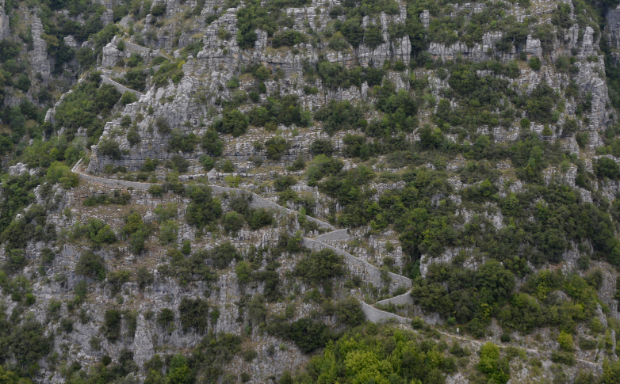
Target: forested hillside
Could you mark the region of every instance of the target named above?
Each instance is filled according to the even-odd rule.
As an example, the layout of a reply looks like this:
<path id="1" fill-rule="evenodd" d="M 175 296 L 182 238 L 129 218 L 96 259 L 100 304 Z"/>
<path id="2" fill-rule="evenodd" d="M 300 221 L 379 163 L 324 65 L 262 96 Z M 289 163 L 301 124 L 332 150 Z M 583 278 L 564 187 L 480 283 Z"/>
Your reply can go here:
<path id="1" fill-rule="evenodd" d="M 565 0 L 461 2 L 416 0 L 101 0 L 4 0 L 0 16 L 0 383 L 232 383 L 479 384 L 535 383 L 620 384 L 620 285 L 620 6 L 613 1 Z"/>

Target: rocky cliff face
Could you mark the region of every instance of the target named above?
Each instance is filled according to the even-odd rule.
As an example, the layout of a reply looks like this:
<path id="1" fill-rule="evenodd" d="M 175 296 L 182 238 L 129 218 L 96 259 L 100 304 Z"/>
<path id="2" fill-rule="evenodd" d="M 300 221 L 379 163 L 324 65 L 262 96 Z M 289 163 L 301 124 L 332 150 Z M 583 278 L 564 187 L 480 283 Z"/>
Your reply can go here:
<path id="1" fill-rule="evenodd" d="M 6 172 L 0 193 L 0 288 L 0 319 L 16 333 L 36 323 L 45 350 L 26 362 L 16 347 L 0 357 L 8 367 L 39 382 L 59 383 L 91 378 L 104 362 L 116 381 L 171 381 L 176 356 L 186 356 L 195 381 L 264 383 L 306 366 L 314 353 L 358 324 L 347 309 L 374 323 L 392 321 L 401 329 L 419 329 L 418 337 L 481 348 L 480 337 L 501 345 L 513 381 L 526 382 L 552 377 L 574 383 L 581 371 L 601 375 L 603 360 L 616 358 L 618 307 L 618 195 L 620 188 L 617 73 L 620 62 L 620 8 L 607 9 L 605 22 L 595 4 L 560 1 L 434 4 L 414 2 L 264 1 L 168 1 L 92 4 L 88 10 L 15 7 L 7 12 L 0 6 L 1 74 L 15 78 L 7 82 L 0 134 Z M 476 354 L 435 367 L 438 383 L 484 382 Z M 239 342 L 229 356 L 224 346 L 215 354 L 212 344 L 222 345 L 226 333 Z M 436 356 L 458 355 L 441 346 Z M 0 330 L 0 341 L 14 340 Z M 198 368 L 212 364 L 208 375 Z M 195 363 L 208 354 L 209 363 Z"/>

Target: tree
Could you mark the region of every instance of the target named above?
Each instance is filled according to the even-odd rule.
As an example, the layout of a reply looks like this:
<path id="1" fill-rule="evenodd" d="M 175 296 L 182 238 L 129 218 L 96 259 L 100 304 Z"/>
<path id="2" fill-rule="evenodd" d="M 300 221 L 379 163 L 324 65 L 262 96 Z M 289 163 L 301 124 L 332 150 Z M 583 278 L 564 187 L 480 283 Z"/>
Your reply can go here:
<path id="1" fill-rule="evenodd" d="M 230 242 L 226 242 L 212 249 L 209 254 L 210 257 L 213 262 L 215 268 L 219 269 L 223 269 L 229 266 L 233 259 L 239 258 L 238 257 L 237 249 Z"/>
<path id="2" fill-rule="evenodd" d="M 343 257 L 335 253 L 329 249 L 324 249 L 317 252 L 313 252 L 298 262 L 294 270 L 295 275 L 301 277 L 307 284 L 321 284 L 328 287 L 332 278 L 338 277 L 344 275 L 344 262 Z"/>
<path id="3" fill-rule="evenodd" d="M 125 91 L 127 92 L 124 92 L 120 100 L 122 105 L 125 106 L 132 103 L 136 102 L 138 99 L 134 92 L 129 91 Z"/>
<path id="4" fill-rule="evenodd" d="M 290 339 L 292 339 L 300 350 L 305 353 L 309 353 L 319 348 L 324 347 L 326 343 L 330 338 L 330 333 L 328 328 L 323 322 L 315 322 L 308 318 L 303 318 L 292 323 L 288 332 Z"/>
<path id="5" fill-rule="evenodd" d="M 116 309 L 106 310 L 104 317 L 104 323 L 102 327 L 102 331 L 106 338 L 112 342 L 113 342 L 119 339 L 121 335 L 121 325 L 122 315 L 120 311 Z"/>
<path id="6" fill-rule="evenodd" d="M 127 139 L 131 146 L 135 146 L 137 144 L 141 142 L 141 137 L 137 130 L 134 126 L 128 131 L 127 135 Z"/>
<path id="7" fill-rule="evenodd" d="M 7 344 L 20 367 L 26 372 L 34 372 L 38 371 L 38 361 L 44 357 L 53 349 L 54 337 L 52 334 L 45 338 L 45 330 L 42 324 L 36 321 L 28 320 L 18 327 L 14 327 Z"/>
<path id="8" fill-rule="evenodd" d="M 602 380 L 603 384 L 620 384 L 620 360 L 612 361 L 610 362 L 606 357 L 603 363 L 603 371 Z"/>
<path id="9" fill-rule="evenodd" d="M 16 88 L 20 89 L 21 91 L 26 92 L 30 89 L 31 83 L 31 82 L 27 75 L 23 74 L 21 74 L 18 79 L 17 81 Z"/>
<path id="10" fill-rule="evenodd" d="M 249 120 L 247 116 L 237 109 L 230 109 L 224 111 L 224 116 L 222 120 L 219 120 L 213 123 L 212 127 L 219 132 L 226 134 L 231 134 L 234 138 L 242 135 L 246 132 L 249 125 Z"/>
<path id="11" fill-rule="evenodd" d="M 329 157 L 332 155 L 334 149 L 331 140 L 325 139 L 317 139 L 310 145 L 310 152 L 314 155 L 324 154 Z"/>
<path id="12" fill-rule="evenodd" d="M 80 257 L 77 264 L 76 263 L 75 272 L 76 274 L 88 277 L 102 281 L 105 277 L 105 265 L 102 257 L 95 254 L 91 252 L 84 252 Z"/>
<path id="13" fill-rule="evenodd" d="M 606 157 L 602 157 L 597 160 L 595 167 L 595 171 L 596 175 L 600 178 L 609 178 L 615 180 L 620 179 L 620 168 L 615 160 Z"/>
<path id="14" fill-rule="evenodd" d="M 336 316 L 339 321 L 349 326 L 356 326 L 362 324 L 366 318 L 364 313 L 362 310 L 360 302 L 353 296 L 350 296 L 345 299 L 339 300 L 336 305 Z"/>
<path id="15" fill-rule="evenodd" d="M 483 373 L 486 374 L 490 381 L 499 384 L 506 384 L 510 377 L 510 368 L 506 359 L 500 359 L 499 347 L 491 342 L 487 342 L 482 347 L 480 353 L 480 360 L 477 368 Z"/>
<path id="16" fill-rule="evenodd" d="M 241 261 L 236 264 L 235 270 L 237 277 L 238 282 L 242 284 L 245 284 L 250 282 L 252 277 L 252 270 L 250 266 L 247 262 L 243 261 Z"/>
<path id="17" fill-rule="evenodd" d="M 202 146 L 204 150 L 212 156 L 217 157 L 222 156 L 224 146 L 224 142 L 220 139 L 218 134 L 216 130 L 210 127 L 205 133 L 202 139 Z"/>
<path id="18" fill-rule="evenodd" d="M 192 186 L 188 191 L 188 196 L 190 197 L 191 201 L 187 208 L 186 219 L 190 225 L 194 225 L 200 228 L 218 219 L 222 214 L 222 208 L 219 200 L 212 197 L 211 190 L 208 186 Z"/>
<path id="19" fill-rule="evenodd" d="M 106 139 L 99 143 L 99 153 L 103 156 L 108 156 L 115 160 L 120 160 L 122 156 L 122 153 L 120 149 L 119 144 L 115 141 L 110 139 Z"/>
<path id="20" fill-rule="evenodd" d="M 232 211 L 227 213 L 224 218 L 224 228 L 227 232 L 232 233 L 236 233 L 243 227 L 244 221 L 243 217 L 236 212 Z"/>
<path id="21" fill-rule="evenodd" d="M 288 142 L 283 138 L 279 136 L 270 139 L 265 142 L 265 145 L 267 154 L 267 158 L 271 160 L 280 160 L 289 146 Z"/>
<path id="22" fill-rule="evenodd" d="M 203 334 L 207 331 L 209 306 L 207 301 L 199 298 L 191 299 L 184 297 L 179 305 L 179 310 L 182 328 L 184 332 L 194 329 L 198 334 Z"/>
<path id="23" fill-rule="evenodd" d="M 112 85 L 108 84 L 102 84 L 96 92 L 94 98 L 94 103 L 98 111 L 102 113 L 106 113 L 110 111 L 119 100 L 122 96 L 120 92 Z"/>
<path id="24" fill-rule="evenodd" d="M 364 35 L 364 44 L 370 48 L 374 49 L 381 45 L 384 41 L 381 29 L 375 24 L 369 24 L 366 28 Z"/>

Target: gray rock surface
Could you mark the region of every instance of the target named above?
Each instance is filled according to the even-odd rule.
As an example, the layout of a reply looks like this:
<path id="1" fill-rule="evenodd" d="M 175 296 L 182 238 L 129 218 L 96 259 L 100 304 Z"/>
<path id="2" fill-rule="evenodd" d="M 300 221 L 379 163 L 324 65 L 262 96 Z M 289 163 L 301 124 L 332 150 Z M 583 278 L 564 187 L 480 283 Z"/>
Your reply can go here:
<path id="1" fill-rule="evenodd" d="M 43 32 L 43 26 L 39 18 L 35 17 L 32 23 L 33 50 L 29 52 L 33 73 L 41 73 L 44 79 L 49 78 L 51 71 L 51 66 L 50 59 L 47 54 L 47 43 L 40 37 Z"/>

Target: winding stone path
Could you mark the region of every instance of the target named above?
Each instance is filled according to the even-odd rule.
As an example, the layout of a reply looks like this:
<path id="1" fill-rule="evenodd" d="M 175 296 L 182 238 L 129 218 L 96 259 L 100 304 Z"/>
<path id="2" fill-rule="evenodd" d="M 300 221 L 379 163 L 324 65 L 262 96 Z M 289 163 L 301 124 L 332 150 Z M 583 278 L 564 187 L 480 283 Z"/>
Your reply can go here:
<path id="1" fill-rule="evenodd" d="M 313 239 L 305 237 L 303 239 L 303 245 L 312 249 L 321 249 L 328 248 L 343 256 L 351 271 L 361 277 L 366 282 L 383 282 L 381 275 L 382 271 L 375 266 L 342 250 L 324 243 L 320 240 L 346 240 L 349 236 L 346 229 L 337 229 L 328 223 L 306 215 L 306 218 L 316 223 L 322 228 L 332 230 Z M 93 183 L 116 188 L 131 188 L 143 190 L 147 190 L 153 185 L 162 185 L 155 183 L 146 183 L 109 179 L 85 174 L 80 169 L 82 158 L 72 169 L 73 173 L 77 174 L 80 179 Z M 254 208 L 266 208 L 280 210 L 288 213 L 299 214 L 296 211 L 283 207 L 252 192 L 237 188 L 208 185 L 216 192 L 225 192 L 239 194 L 249 194 L 253 197 L 250 206 Z M 362 309 L 368 321 L 378 323 L 393 321 L 404 324 L 409 324 L 411 319 L 389 312 L 381 310 L 361 300 Z M 391 292 L 401 287 L 411 288 L 412 283 L 410 279 L 404 276 L 389 272 Z M 413 300 L 409 292 L 387 299 L 379 301 L 375 304 L 412 304 Z M 486 342 L 438 330 L 437 331 L 448 338 L 472 342 L 479 346 Z M 574 359 L 582 366 L 592 368 L 598 373 L 602 373 L 602 364 L 582 359 Z M 551 352 L 527 348 L 523 348 L 527 353 L 550 359 Z"/>

